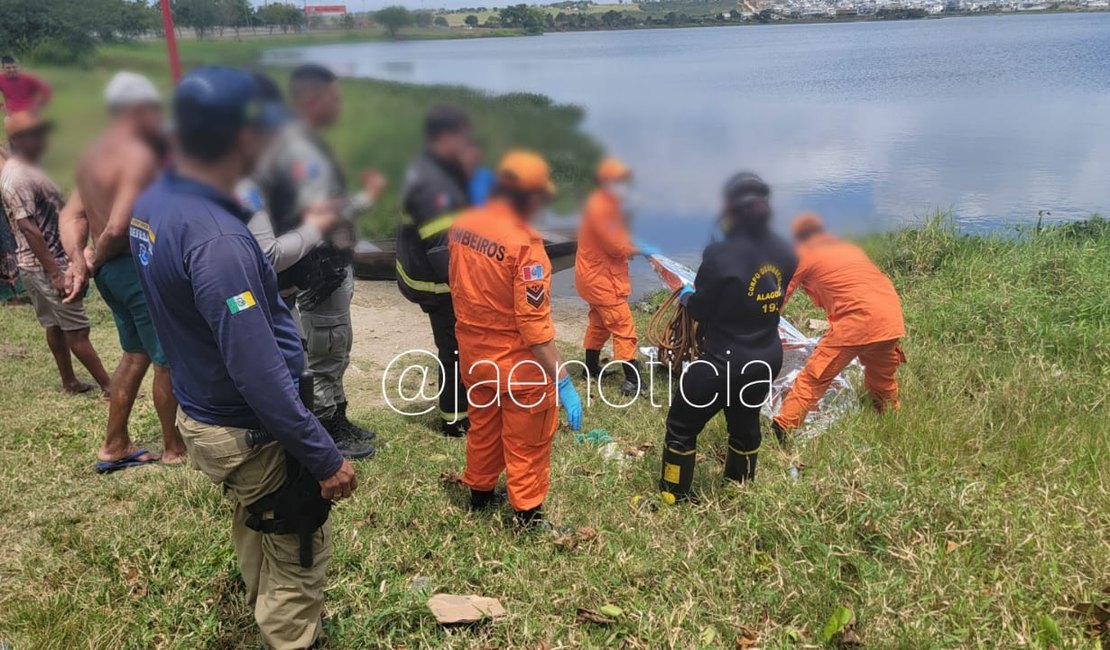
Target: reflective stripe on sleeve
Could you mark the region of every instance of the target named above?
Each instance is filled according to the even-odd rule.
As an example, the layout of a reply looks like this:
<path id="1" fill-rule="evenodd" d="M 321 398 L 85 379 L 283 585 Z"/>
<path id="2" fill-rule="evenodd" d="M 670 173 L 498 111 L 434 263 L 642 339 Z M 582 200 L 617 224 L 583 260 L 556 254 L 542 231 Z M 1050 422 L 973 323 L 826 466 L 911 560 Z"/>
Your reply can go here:
<path id="1" fill-rule="evenodd" d="M 435 219 L 425 224 L 418 229 L 419 236 L 423 239 L 427 239 L 448 229 L 458 215 L 458 213 L 451 213 Z"/>
<path id="2" fill-rule="evenodd" d="M 398 276 L 404 284 L 415 290 L 429 293 L 440 294 L 445 294 L 450 292 L 449 286 L 445 283 L 441 283 L 417 280 L 409 277 L 402 267 L 400 260 L 396 260 L 395 267 Z"/>

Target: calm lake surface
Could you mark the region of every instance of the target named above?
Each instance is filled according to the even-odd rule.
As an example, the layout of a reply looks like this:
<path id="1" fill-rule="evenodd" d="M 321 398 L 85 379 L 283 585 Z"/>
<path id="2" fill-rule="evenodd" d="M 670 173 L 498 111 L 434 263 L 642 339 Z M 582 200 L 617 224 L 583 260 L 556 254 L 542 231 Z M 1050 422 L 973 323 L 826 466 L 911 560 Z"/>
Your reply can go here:
<path id="1" fill-rule="evenodd" d="M 754 169 L 773 185 L 780 226 L 795 212 L 814 209 L 843 230 L 858 232 L 894 227 L 949 208 L 966 230 L 975 231 L 1037 220 L 1039 210 L 1052 213 L 1046 220 L 1068 220 L 1110 211 L 1110 13 L 1076 15 L 1030 15 L 873 23 L 757 26 L 551 34 L 535 37 L 338 45 L 272 52 L 273 62 L 317 61 L 343 74 L 425 84 L 463 84 L 494 92 L 529 91 L 583 106 L 587 112 L 584 128 L 637 170 L 636 231 L 687 253 L 699 250 L 711 233 L 722 181 L 735 170 Z"/>

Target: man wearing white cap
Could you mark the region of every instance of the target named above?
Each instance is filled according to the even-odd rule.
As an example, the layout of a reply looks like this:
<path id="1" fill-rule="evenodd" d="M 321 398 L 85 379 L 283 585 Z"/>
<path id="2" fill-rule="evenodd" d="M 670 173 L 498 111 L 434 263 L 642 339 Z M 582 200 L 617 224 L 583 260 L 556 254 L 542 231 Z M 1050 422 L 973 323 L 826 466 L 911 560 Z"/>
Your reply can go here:
<path id="1" fill-rule="evenodd" d="M 61 216 L 62 242 L 72 262 L 67 273 L 68 300 L 76 300 L 92 277 L 114 317 L 123 354 L 111 381 L 109 416 L 106 437 L 97 457 L 96 470 L 104 473 L 159 461 L 159 457 L 133 445 L 128 432 L 128 418 L 148 367 L 154 363 L 153 399 L 163 433 L 162 463 L 180 463 L 187 453 L 175 426 L 177 403 L 173 394 L 168 364 L 152 323 L 135 266 L 150 260 L 132 259 L 129 233 L 133 203 L 160 171 L 166 151 L 161 96 L 149 79 L 134 72 L 119 72 L 111 79 L 104 93 L 110 121 L 105 132 L 84 153 L 77 169 L 77 187 Z"/>

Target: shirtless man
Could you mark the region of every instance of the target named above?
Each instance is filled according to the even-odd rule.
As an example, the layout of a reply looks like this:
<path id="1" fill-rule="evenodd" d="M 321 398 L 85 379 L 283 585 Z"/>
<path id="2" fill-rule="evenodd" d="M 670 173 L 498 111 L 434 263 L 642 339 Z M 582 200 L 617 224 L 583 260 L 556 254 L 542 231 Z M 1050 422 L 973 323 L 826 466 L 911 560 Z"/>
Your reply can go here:
<path id="1" fill-rule="evenodd" d="M 114 316 L 123 354 L 111 381 L 109 416 L 105 440 L 98 454 L 97 471 L 104 473 L 159 461 L 159 457 L 133 445 L 128 430 L 128 420 L 147 368 L 154 363 L 153 399 L 163 434 L 162 462 L 168 465 L 183 462 L 187 452 L 175 425 L 177 406 L 168 365 L 152 323 L 134 264 L 150 261 L 130 256 L 129 231 L 132 207 L 139 194 L 153 181 L 160 167 L 160 140 L 163 128 L 161 98 L 152 83 L 140 74 L 120 72 L 109 82 L 105 94 L 110 120 L 106 132 L 88 148 L 79 163 L 76 190 L 64 210 L 61 221 L 63 244 L 72 261 L 67 276 L 68 300 L 74 300 L 82 294 L 91 276 Z"/>

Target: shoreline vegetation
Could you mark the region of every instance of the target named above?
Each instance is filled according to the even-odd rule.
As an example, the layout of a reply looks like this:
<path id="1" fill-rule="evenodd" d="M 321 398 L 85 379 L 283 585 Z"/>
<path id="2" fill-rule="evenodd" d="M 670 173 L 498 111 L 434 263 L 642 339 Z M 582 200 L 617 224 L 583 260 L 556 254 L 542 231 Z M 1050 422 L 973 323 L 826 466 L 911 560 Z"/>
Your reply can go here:
<path id="1" fill-rule="evenodd" d="M 334 511 L 336 538 L 326 610 L 327 648 L 705 648 L 872 647 L 1106 648 L 1110 634 L 1085 605 L 1108 606 L 1110 542 L 1110 406 L 1104 393 L 1110 378 L 1110 223 L 1097 219 L 1013 235 L 962 236 L 943 218 L 863 241 L 902 294 L 908 329 L 901 412 L 879 416 L 863 408 L 842 418 L 817 438 L 785 451 L 765 437 L 757 480 L 740 490 L 719 480 L 726 436 L 720 417 L 708 426 L 699 450 L 696 505 L 662 508 L 655 493 L 663 415 L 644 400 L 622 411 L 595 402 L 585 410 L 585 427 L 604 429 L 617 441 L 618 459 L 560 429 L 555 440 L 549 515 L 570 533 L 553 537 L 515 533 L 509 513 L 470 514 L 458 481 L 465 447 L 434 432 L 434 417 L 401 417 L 380 406 L 379 340 L 357 337 L 348 387 L 354 417 L 377 428 L 381 445 L 375 459 L 358 463 L 362 489 Z M 6 541 L 0 571 L 0 641 L 17 648 L 241 648 L 259 645 L 227 535 L 229 504 L 200 473 L 184 468 L 149 467 L 98 478 L 90 469 L 107 411 L 98 399 L 60 396 L 46 346 L 29 307 L 0 308 L 3 434 L 0 438 L 0 534 Z M 356 316 L 366 332 L 405 331 L 405 345 L 424 345 L 423 313 L 397 298 L 393 284 L 359 282 Z M 440 628 L 424 604 L 433 592 L 497 596 L 509 612 L 505 619 L 457 628 Z M 95 296 L 89 300 L 93 340 L 110 365 L 118 354 L 110 314 Z M 566 358 L 578 358 L 581 327 L 564 326 L 570 306 L 556 305 L 560 346 Z M 132 426 L 143 441 L 156 437 L 157 421 L 148 397 L 137 404 Z M 799 296 L 785 314 L 799 324 L 819 314 Z M 588 614 L 603 609 L 621 614 L 601 620 Z M 382 304 L 404 316 L 387 321 Z"/>
<path id="2" fill-rule="evenodd" d="M 369 79 L 341 78 L 344 108 L 340 121 L 325 134 L 351 179 L 360 170 L 371 166 L 382 171 L 391 182 L 374 210 L 360 221 L 363 237 L 393 236 L 398 221 L 401 183 L 406 169 L 422 147 L 422 116 L 430 106 L 441 103 L 458 104 L 474 116 L 476 137 L 484 148 L 486 162 L 491 165 L 507 148 L 526 147 L 545 152 L 560 192 L 554 208 L 567 211 L 578 205 L 592 186 L 593 168 L 601 154 L 600 146 L 579 128 L 585 113 L 579 106 L 557 104 L 545 96 L 528 93 L 491 94 L 460 86 L 427 86 Z M 46 114 L 57 123 L 46 162 L 47 173 L 66 190 L 72 186 L 75 163 L 84 147 L 97 134 L 103 121 L 102 94 L 109 77 L 119 69 L 133 70 L 148 75 L 168 98 L 171 88 L 163 43 L 150 41 L 113 44 L 100 47 L 87 67 L 59 66 L 34 66 L 34 72 L 53 83 L 55 94 Z M 273 47 L 298 46 L 332 41 L 297 35 L 242 41 L 228 40 L 182 41 L 181 52 L 184 67 L 216 63 L 260 69 L 261 52 Z M 275 67 L 266 69 L 284 87 L 289 69 Z"/>
<path id="3" fill-rule="evenodd" d="M 1041 2 L 985 1 L 962 7 L 957 0 L 925 6 L 839 4 L 825 8 L 775 5 L 758 7 L 747 0 L 653 0 L 648 2 L 603 4 L 588 0 L 565 0 L 544 5 L 511 4 L 503 7 L 480 6 L 458 9 L 410 9 L 397 4 L 374 11 L 354 13 L 313 13 L 292 2 L 276 2 L 254 7 L 249 0 L 175 0 L 173 7 L 177 36 L 184 50 L 190 41 L 218 42 L 231 41 L 242 44 L 241 53 L 256 49 L 246 44 L 274 39 L 269 47 L 390 40 L 426 40 L 538 35 L 549 32 L 596 31 L 778 24 L 813 24 L 991 16 L 1110 12 L 1103 0 L 1056 0 Z M 130 42 L 161 41 L 164 35 L 158 6 L 139 0 L 85 0 L 75 12 L 56 2 L 43 5 L 33 0 L 13 0 L 0 27 L 0 42 L 7 54 L 16 54 L 40 65 L 91 65 L 97 47 Z"/>

